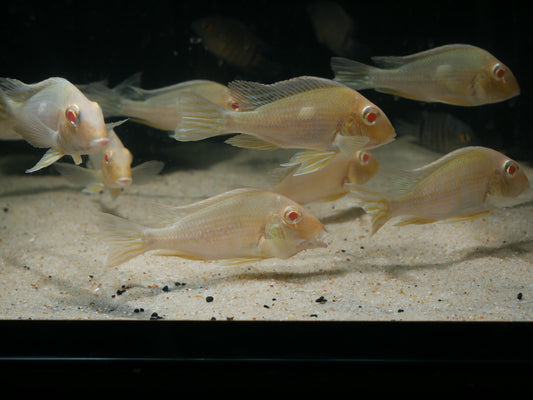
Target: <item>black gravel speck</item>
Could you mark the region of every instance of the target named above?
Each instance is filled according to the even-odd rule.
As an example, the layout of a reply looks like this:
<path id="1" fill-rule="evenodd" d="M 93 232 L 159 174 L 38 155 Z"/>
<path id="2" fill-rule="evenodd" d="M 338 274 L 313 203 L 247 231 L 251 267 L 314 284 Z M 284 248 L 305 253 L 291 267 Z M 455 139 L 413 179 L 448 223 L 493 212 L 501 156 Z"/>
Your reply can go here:
<path id="1" fill-rule="evenodd" d="M 520 300 L 522 300 L 523 296 L 523 295 L 520 291 L 517 295 L 517 299 Z"/>
<path id="2" fill-rule="evenodd" d="M 126 289 L 121 289 L 117 290 L 116 294 L 118 295 L 122 295 L 125 291 L 126 293 Z"/>
<path id="3" fill-rule="evenodd" d="M 8 207 L 4 207 L 3 210 L 6 214 L 9 210 L 9 208 Z"/>
<path id="4" fill-rule="evenodd" d="M 153 312 L 150 317 L 150 320 L 156 320 L 163 319 L 163 317 L 159 316 L 157 312 Z"/>
<path id="5" fill-rule="evenodd" d="M 398 311 L 396 312 L 400 313 L 404 312 L 404 309 L 398 309 Z"/>
<path id="6" fill-rule="evenodd" d="M 213 301 L 214 300 L 213 296 L 207 296 L 206 298 L 206 302 L 208 302 L 208 303 Z"/>
<path id="7" fill-rule="evenodd" d="M 162 291 L 167 292 L 169 291 L 169 289 L 168 285 L 165 285 L 162 289 Z"/>
<path id="8" fill-rule="evenodd" d="M 325 296 L 320 296 L 319 298 L 314 301 L 321 304 L 325 304 L 327 301 L 328 300 L 323 297 Z"/>

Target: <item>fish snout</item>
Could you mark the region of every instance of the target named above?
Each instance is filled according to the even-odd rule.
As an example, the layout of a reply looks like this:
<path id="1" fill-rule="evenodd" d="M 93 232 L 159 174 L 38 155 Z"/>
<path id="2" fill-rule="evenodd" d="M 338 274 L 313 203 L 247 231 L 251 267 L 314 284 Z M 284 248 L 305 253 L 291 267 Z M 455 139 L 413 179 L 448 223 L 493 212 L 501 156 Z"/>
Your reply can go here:
<path id="1" fill-rule="evenodd" d="M 125 187 L 131 184 L 132 182 L 132 178 L 128 177 L 121 177 L 123 178 L 118 178 L 115 182 L 118 186 L 123 187 Z"/>
<path id="2" fill-rule="evenodd" d="M 106 146 L 109 142 L 111 140 L 107 137 L 103 138 L 95 139 L 90 142 L 90 146 L 93 148 L 102 148 Z"/>

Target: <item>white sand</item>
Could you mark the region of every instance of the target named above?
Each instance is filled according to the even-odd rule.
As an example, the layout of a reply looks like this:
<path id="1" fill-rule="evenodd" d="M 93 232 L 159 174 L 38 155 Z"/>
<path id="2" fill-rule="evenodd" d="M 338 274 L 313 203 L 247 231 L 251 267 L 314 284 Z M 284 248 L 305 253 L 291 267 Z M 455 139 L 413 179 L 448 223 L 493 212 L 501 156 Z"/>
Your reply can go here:
<path id="1" fill-rule="evenodd" d="M 353 207 L 349 195 L 335 202 L 310 204 L 308 208 L 327 226 L 329 247 L 301 252 L 288 260 L 270 260 L 230 267 L 204 262 L 145 254 L 114 268 L 104 268 L 105 244 L 100 238 L 95 213 L 110 208 L 127 217 L 146 218 L 150 202 L 185 204 L 244 185 L 267 186 L 266 172 L 288 159 L 289 152 L 262 152 L 232 149 L 234 156 L 210 165 L 208 169 L 178 171 L 164 174 L 151 184 L 130 188 L 114 202 L 108 193 L 88 196 L 59 176 L 0 175 L 0 319 L 150 319 L 154 312 L 163 319 L 216 320 L 234 319 L 239 320 L 533 320 L 533 195 L 531 190 L 517 198 L 517 206 L 505 208 L 473 221 L 398 227 L 389 222 L 373 237 L 369 236 L 369 220 L 362 210 Z M 413 167 L 437 159 L 437 155 L 408 142 L 400 140 L 375 152 L 381 163 Z M 226 144 L 202 147 L 223 151 L 230 149 Z M 526 168 L 529 179 L 533 182 L 533 169 Z"/>

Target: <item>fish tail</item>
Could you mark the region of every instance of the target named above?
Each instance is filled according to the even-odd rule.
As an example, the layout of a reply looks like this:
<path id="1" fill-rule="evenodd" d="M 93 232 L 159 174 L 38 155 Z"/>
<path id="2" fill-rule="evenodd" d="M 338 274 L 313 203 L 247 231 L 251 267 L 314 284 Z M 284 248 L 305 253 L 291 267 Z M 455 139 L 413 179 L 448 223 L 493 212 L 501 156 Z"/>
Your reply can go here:
<path id="1" fill-rule="evenodd" d="M 101 107 L 105 117 L 119 116 L 123 115 L 123 104 L 124 96 L 117 90 L 110 88 L 101 82 L 96 82 L 81 86 L 80 87 L 81 91 L 92 101 L 97 102 Z"/>
<path id="2" fill-rule="evenodd" d="M 379 192 L 371 190 L 356 184 L 345 184 L 345 187 L 349 189 L 352 194 L 355 198 L 357 203 L 362 207 L 369 216 L 371 220 L 372 230 L 371 235 L 375 234 L 391 217 L 390 202 L 386 196 Z"/>
<path id="3" fill-rule="evenodd" d="M 135 257 L 149 250 L 146 245 L 146 241 L 144 235 L 145 228 L 126 219 L 109 214 L 101 213 L 101 224 L 102 232 L 109 250 L 105 262 L 105 266 L 115 266 Z"/>
<path id="4" fill-rule="evenodd" d="M 366 89 L 374 87 L 373 76 L 377 68 L 366 64 L 340 57 L 332 57 L 330 63 L 335 76 L 334 80 L 344 83 L 348 86 L 357 89 Z"/>
<path id="5" fill-rule="evenodd" d="M 192 93 L 188 93 L 181 95 L 178 101 L 178 108 L 181 113 L 181 118 L 174 132 L 171 136 L 180 141 L 196 141 L 228 133 L 226 129 L 226 120 L 225 116 L 227 110 L 203 97 Z"/>

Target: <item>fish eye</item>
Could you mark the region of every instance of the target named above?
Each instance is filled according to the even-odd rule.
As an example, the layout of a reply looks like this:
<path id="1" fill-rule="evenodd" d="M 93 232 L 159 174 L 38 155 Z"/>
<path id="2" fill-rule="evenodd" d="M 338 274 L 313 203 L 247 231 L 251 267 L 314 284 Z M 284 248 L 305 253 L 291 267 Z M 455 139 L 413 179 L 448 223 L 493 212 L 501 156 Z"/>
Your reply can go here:
<path id="1" fill-rule="evenodd" d="M 379 110 L 372 106 L 368 106 L 363 109 L 362 115 L 363 121 L 365 124 L 370 126 L 375 124 L 376 122 L 379 118 L 380 114 Z"/>
<path id="2" fill-rule="evenodd" d="M 504 165 L 504 169 L 507 176 L 512 178 L 512 177 L 516 176 L 516 175 L 519 170 L 519 168 L 517 164 L 511 160 L 507 160 Z"/>
<path id="3" fill-rule="evenodd" d="M 295 207 L 291 206 L 288 206 L 284 211 L 283 216 L 283 220 L 288 224 L 294 225 L 300 222 L 302 218 L 302 214 L 300 210 Z"/>
<path id="4" fill-rule="evenodd" d="M 65 112 L 65 116 L 67 120 L 71 125 L 75 127 L 79 125 L 79 107 L 75 104 L 68 106 Z"/>
<path id="5" fill-rule="evenodd" d="M 492 72 L 495 78 L 499 80 L 503 80 L 505 78 L 506 70 L 499 64 L 495 64 L 493 68 Z"/>
<path id="6" fill-rule="evenodd" d="M 106 151 L 104 155 L 104 161 L 106 165 L 109 165 L 112 157 L 112 152 L 110 151 Z"/>
<path id="7" fill-rule="evenodd" d="M 362 165 L 367 165 L 370 160 L 370 156 L 371 157 L 369 153 L 365 151 L 360 151 L 358 157 L 359 160 Z"/>
<path id="8" fill-rule="evenodd" d="M 460 137 L 461 142 L 466 143 L 470 142 L 470 136 L 467 134 L 462 134 L 458 137 Z"/>

